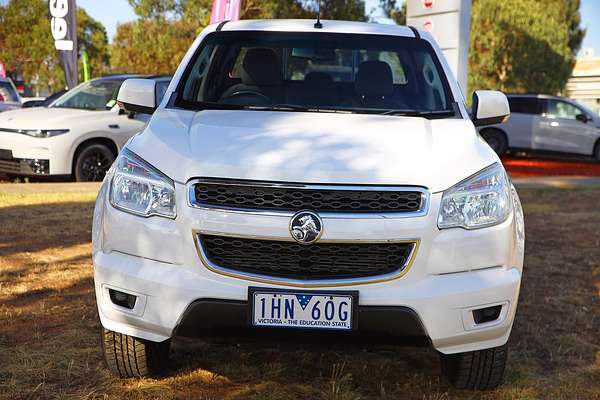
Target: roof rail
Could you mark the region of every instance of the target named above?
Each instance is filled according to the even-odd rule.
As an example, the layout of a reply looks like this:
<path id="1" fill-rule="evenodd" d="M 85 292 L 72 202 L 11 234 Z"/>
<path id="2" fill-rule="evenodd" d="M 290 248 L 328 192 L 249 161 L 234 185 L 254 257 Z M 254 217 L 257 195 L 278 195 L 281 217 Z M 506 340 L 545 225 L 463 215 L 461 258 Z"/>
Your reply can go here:
<path id="1" fill-rule="evenodd" d="M 412 26 L 408 26 L 411 30 L 415 36 L 416 37 L 414 38 L 421 39 L 421 36 L 416 28 Z"/>

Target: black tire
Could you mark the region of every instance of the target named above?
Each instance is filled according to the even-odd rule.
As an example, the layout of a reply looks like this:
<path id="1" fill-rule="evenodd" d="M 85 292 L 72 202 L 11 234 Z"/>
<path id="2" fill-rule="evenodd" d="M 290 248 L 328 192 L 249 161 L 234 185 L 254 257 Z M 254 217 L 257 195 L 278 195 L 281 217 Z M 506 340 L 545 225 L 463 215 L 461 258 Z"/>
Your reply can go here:
<path id="1" fill-rule="evenodd" d="M 168 366 L 170 346 L 170 340 L 160 343 L 147 341 L 101 328 L 102 332 L 102 348 L 105 361 L 108 368 L 112 373 L 122 378 L 145 377 L 154 376 L 165 370 Z"/>
<path id="2" fill-rule="evenodd" d="M 87 145 L 78 151 L 75 158 L 74 173 L 75 180 L 79 182 L 94 181 L 102 181 L 115 159 L 115 155 L 110 148 L 103 144 L 97 143 L 94 143 Z"/>
<path id="3" fill-rule="evenodd" d="M 494 389 L 500 385 L 502 381 L 508 354 L 508 345 L 498 347 L 470 352 L 447 355 L 440 353 L 442 373 L 450 382 L 454 386 L 460 389 L 481 390 L 489 390 Z"/>
<path id="4" fill-rule="evenodd" d="M 497 129 L 486 129 L 481 132 L 481 135 L 484 139 L 496 153 L 500 156 L 504 155 L 508 149 L 508 142 L 505 134 Z"/>
<path id="5" fill-rule="evenodd" d="M 600 139 L 596 144 L 594 148 L 594 154 L 593 154 L 596 160 L 596 161 L 600 162 Z"/>

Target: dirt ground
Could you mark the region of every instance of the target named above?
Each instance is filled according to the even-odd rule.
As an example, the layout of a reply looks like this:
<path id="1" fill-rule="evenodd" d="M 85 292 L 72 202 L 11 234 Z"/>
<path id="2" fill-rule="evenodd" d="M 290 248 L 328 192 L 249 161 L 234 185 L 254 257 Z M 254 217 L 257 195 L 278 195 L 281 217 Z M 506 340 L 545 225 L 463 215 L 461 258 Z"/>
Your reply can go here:
<path id="1" fill-rule="evenodd" d="M 250 343 L 209 344 L 201 342 L 175 341 L 172 372 L 158 379 L 117 380 L 109 375 L 101 361 L 98 322 L 93 289 L 89 242 L 94 193 L 0 194 L 0 399 L 323 399 L 333 400 L 388 399 L 442 400 L 449 399 L 550 399 L 600 399 L 600 225 L 599 190 L 520 190 L 526 213 L 527 244 L 525 269 L 519 309 L 510 342 L 511 350 L 504 386 L 493 392 L 454 391 L 439 375 L 438 357 L 432 349 L 382 345 L 343 347 L 254 345 Z"/>

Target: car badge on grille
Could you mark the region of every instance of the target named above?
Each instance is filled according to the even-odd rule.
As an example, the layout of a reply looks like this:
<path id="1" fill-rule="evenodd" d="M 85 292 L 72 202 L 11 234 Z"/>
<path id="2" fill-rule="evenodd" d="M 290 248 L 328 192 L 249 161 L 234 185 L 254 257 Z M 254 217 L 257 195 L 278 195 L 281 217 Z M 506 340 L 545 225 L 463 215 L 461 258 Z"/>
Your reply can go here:
<path id="1" fill-rule="evenodd" d="M 307 245 L 315 242 L 322 236 L 323 224 L 321 219 L 315 212 L 309 211 L 300 211 L 291 218 L 289 230 L 294 240 L 300 244 Z"/>

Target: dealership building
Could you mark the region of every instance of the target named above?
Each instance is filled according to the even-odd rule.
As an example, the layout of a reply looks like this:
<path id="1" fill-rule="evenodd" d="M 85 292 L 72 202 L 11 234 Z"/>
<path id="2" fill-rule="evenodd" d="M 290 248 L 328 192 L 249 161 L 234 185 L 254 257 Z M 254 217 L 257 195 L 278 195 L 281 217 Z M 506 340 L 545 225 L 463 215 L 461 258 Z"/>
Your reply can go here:
<path id="1" fill-rule="evenodd" d="M 572 75 L 567 84 L 567 92 L 570 97 L 586 105 L 600 115 L 600 56 L 594 54 L 594 49 L 585 49 L 581 52 L 581 56 L 577 58 L 575 66 Z"/>

